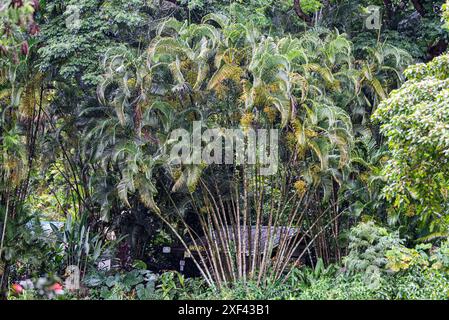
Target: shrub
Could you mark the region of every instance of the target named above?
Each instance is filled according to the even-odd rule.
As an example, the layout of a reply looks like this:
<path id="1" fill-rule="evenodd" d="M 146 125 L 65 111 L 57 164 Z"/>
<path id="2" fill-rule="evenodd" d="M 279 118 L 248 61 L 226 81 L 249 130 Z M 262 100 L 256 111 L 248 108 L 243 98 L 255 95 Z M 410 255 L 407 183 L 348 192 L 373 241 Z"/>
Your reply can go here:
<path id="1" fill-rule="evenodd" d="M 148 270 L 138 270 L 136 269 L 129 272 L 120 272 L 113 274 L 102 272 L 95 272 L 85 277 L 84 284 L 90 289 L 89 294 L 91 298 L 109 300 L 120 300 L 137 299 L 141 300 L 156 299 L 155 285 L 156 285 L 157 276 Z"/>
<path id="2" fill-rule="evenodd" d="M 391 157 L 384 169 L 387 185 L 384 190 L 385 197 L 391 203 L 390 216 L 414 217 L 418 219 L 408 219 L 413 222 L 418 220 L 420 224 L 415 223 L 411 226 L 418 226 L 418 234 L 426 235 L 428 238 L 447 233 L 449 182 L 448 176 L 449 166 L 447 159 L 449 152 L 449 55 L 447 54 L 436 58 L 427 64 L 416 64 L 405 71 L 408 80 L 400 89 L 393 91 L 390 97 L 380 105 L 373 115 L 374 120 L 381 124 L 380 131 L 385 136 Z"/>

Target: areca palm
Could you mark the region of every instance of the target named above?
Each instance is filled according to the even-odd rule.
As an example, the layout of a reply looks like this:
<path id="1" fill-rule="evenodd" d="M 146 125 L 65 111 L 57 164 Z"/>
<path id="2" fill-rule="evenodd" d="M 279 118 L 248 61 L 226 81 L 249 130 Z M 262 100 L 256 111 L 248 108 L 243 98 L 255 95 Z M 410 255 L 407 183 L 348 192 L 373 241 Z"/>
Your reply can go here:
<path id="1" fill-rule="evenodd" d="M 105 172 L 112 170 L 117 172 L 114 192 L 124 204 L 129 205 L 128 196 L 135 195 L 152 210 L 159 211 L 155 198 L 158 190 L 154 177 L 159 168 L 171 176 L 171 190 L 176 193 L 185 187 L 191 193 L 201 186 L 198 182 L 206 166 L 190 164 L 172 165 L 162 151 L 170 146 L 169 132 L 179 127 L 191 128 L 191 120 L 202 120 L 208 125 L 273 127 L 281 129 L 289 147 L 283 152 L 291 158 L 296 179 L 305 183 L 315 214 L 321 217 L 321 208 L 331 205 L 336 210 L 329 210 L 336 231 L 334 237 L 338 237 L 339 217 L 345 209 L 337 206 L 354 169 L 354 149 L 357 132 L 353 125 L 353 110 L 358 107 L 368 108 L 362 97 L 368 89 L 380 98 L 392 84 L 381 79 L 401 66 L 402 53 L 387 45 L 374 52 L 365 60 L 356 60 L 351 43 L 345 35 L 320 28 L 313 28 L 298 38 L 290 36 L 279 38 L 260 34 L 252 24 L 230 24 L 227 17 L 214 14 L 206 16 L 201 24 L 191 24 L 171 19 L 164 21 L 157 29 L 156 35 L 145 52 L 134 52 L 121 48 L 109 51 L 103 63 L 107 72 L 98 92 L 103 108 L 95 110 L 103 121 L 92 118 L 86 140 L 95 138 L 96 144 L 89 153 L 95 161 L 100 161 Z"/>
<path id="2" fill-rule="evenodd" d="M 321 171 L 327 171 L 330 164 L 337 171 L 347 163 L 350 152 L 352 130 L 350 120 L 343 109 L 335 105 L 335 96 L 345 88 L 341 83 L 353 67 L 350 42 L 343 35 L 335 34 L 323 29 L 315 29 L 298 39 L 288 37 L 279 39 L 260 35 L 253 26 L 238 24 L 228 25 L 224 16 L 211 15 L 205 17 L 201 25 L 182 23 L 172 19 L 162 23 L 155 38 L 144 55 L 148 67 L 138 66 L 139 58 L 127 64 L 125 55 L 111 56 L 108 70 L 112 71 L 104 84 L 109 85 L 115 81 L 119 84 L 111 101 L 114 106 L 122 126 L 125 119 L 124 108 L 133 109 L 133 105 L 148 104 L 152 102 L 165 103 L 173 111 L 180 112 L 193 107 L 208 117 L 216 106 L 211 103 L 225 105 L 238 114 L 252 113 L 261 118 L 269 110 L 276 110 L 280 115 L 279 128 L 285 128 L 289 123 L 298 143 L 297 148 L 302 161 L 306 161 L 309 172 L 317 159 Z M 135 73 L 137 92 L 133 95 L 129 87 L 129 68 Z M 123 182 L 122 194 L 127 184 Z M 100 97 L 104 97 L 103 85 Z M 135 118 L 128 116 L 130 122 Z"/>
<path id="3" fill-rule="evenodd" d="M 402 73 L 404 69 L 412 60 L 411 56 L 406 51 L 385 43 L 380 43 L 373 47 L 367 47 L 362 50 L 367 57 L 362 60 L 357 61 L 358 67 L 358 80 L 356 88 L 358 99 L 363 101 L 356 104 L 355 110 L 360 110 L 360 107 L 364 105 L 369 107 L 373 111 L 376 106 L 383 100 L 387 98 L 388 93 L 393 89 L 398 88 L 404 80 Z M 366 113 L 366 110 L 361 111 Z"/>

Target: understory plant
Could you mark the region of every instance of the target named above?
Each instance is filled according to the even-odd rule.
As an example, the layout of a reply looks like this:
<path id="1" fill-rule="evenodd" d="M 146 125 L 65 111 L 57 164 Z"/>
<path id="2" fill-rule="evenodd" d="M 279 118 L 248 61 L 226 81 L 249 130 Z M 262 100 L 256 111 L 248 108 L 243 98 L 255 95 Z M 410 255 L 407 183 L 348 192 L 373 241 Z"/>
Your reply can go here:
<path id="1" fill-rule="evenodd" d="M 89 298 L 93 299 L 116 300 L 127 300 L 132 299 L 147 300 L 156 298 L 156 282 L 158 278 L 155 274 L 148 270 L 134 269 L 127 272 L 102 272 L 100 271 L 92 272 L 84 279 L 83 284 L 89 289 L 88 294 Z"/>

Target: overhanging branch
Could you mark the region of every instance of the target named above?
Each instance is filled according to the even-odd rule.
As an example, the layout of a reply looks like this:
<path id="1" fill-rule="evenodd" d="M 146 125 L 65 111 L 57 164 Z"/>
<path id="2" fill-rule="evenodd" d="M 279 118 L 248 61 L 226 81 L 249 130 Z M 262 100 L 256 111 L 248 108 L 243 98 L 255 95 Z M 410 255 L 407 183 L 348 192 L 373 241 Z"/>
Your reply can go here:
<path id="1" fill-rule="evenodd" d="M 304 12 L 301 7 L 301 3 L 300 0 L 294 0 L 294 8 L 295 12 L 298 16 L 300 18 L 304 21 L 309 25 L 311 25 L 312 21 L 311 17 Z"/>

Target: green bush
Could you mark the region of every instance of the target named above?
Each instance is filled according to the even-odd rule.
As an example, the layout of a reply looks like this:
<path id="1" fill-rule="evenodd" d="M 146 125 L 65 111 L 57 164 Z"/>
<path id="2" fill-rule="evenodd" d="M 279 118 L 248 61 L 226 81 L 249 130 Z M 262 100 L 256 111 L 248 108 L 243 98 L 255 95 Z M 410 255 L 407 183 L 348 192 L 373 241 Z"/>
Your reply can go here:
<path id="1" fill-rule="evenodd" d="M 147 270 L 140 270 L 136 269 L 129 272 L 120 272 L 113 274 L 105 272 L 96 272 L 91 274 L 84 279 L 84 283 L 89 289 L 89 297 L 94 299 L 115 300 L 123 300 L 136 299 L 143 300 L 156 299 L 155 285 L 156 285 L 157 276 Z"/>
<path id="2" fill-rule="evenodd" d="M 374 222 L 364 222 L 353 228 L 350 233 L 349 253 L 344 259 L 344 266 L 332 265 L 325 268 L 323 262 L 319 259 L 314 268 L 305 267 L 293 269 L 288 279 L 259 284 L 255 281 L 235 283 L 218 291 L 207 288 L 200 280 L 186 279 L 170 274 L 162 275 L 163 297 L 173 299 L 219 299 L 234 300 L 245 299 L 254 300 L 265 299 L 272 300 L 283 299 L 316 300 L 366 300 L 381 299 L 385 300 L 408 299 L 449 299 L 449 241 L 441 243 L 439 247 L 434 247 L 430 244 L 420 244 L 413 248 L 407 248 L 397 232 L 391 233 L 385 228 L 377 226 Z"/>

